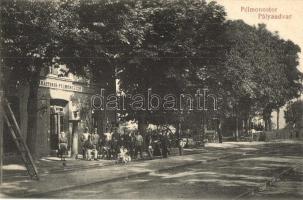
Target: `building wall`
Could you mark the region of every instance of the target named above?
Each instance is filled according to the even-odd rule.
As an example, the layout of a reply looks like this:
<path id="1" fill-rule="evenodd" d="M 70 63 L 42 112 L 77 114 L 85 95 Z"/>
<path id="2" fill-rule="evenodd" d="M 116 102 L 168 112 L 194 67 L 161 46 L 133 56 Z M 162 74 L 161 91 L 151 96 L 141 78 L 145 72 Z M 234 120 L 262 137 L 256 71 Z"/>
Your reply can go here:
<path id="1" fill-rule="evenodd" d="M 284 114 L 286 107 L 284 106 L 280 108 L 279 115 L 279 129 L 282 129 L 286 127 L 286 121 L 284 115 Z M 276 129 L 277 127 L 277 115 L 278 115 L 277 111 L 273 111 L 272 113 L 271 122 L 272 120 L 273 129 Z"/>
<path id="2" fill-rule="evenodd" d="M 73 143 L 78 143 L 79 136 L 87 126 L 92 130 L 93 128 L 90 123 L 92 123 L 92 111 L 90 103 L 91 96 L 100 92 L 101 86 L 95 85 L 89 85 L 83 82 L 77 81 L 69 77 L 67 78 L 60 78 L 53 76 L 48 76 L 44 77 L 41 77 L 40 86 L 38 90 L 37 117 L 37 136 L 35 146 L 36 151 L 35 154 L 38 157 L 47 156 L 53 153 L 51 150 L 50 142 L 51 130 L 50 124 L 51 106 L 52 102 L 56 101 L 67 102 L 66 106 L 64 108 L 63 112 L 67 114 L 64 115 L 64 131 L 68 133 L 69 145 L 71 152 Z M 20 128 L 25 140 L 27 137 L 27 130 L 28 116 L 27 107 L 29 90 L 27 86 L 19 86 L 19 88 L 11 94 L 19 99 L 19 108 Z M 115 122 L 115 112 L 95 111 L 94 115 L 97 120 L 97 126 L 99 134 L 105 131 L 106 124 Z M 74 120 L 73 117 L 74 112 L 78 113 L 80 117 L 78 120 Z M 80 149 L 75 147 L 76 151 Z"/>

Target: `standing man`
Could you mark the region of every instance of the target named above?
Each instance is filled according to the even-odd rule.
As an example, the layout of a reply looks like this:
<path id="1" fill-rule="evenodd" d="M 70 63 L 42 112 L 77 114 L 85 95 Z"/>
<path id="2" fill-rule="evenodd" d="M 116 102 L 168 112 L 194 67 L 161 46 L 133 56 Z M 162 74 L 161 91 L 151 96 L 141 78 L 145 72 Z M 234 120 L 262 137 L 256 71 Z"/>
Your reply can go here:
<path id="1" fill-rule="evenodd" d="M 85 127 L 84 132 L 81 136 L 80 138 L 81 144 L 81 148 L 83 159 L 87 158 L 86 157 L 86 149 L 84 144 L 86 144 L 84 143 L 88 140 L 90 133 L 89 135 L 89 131 L 88 127 Z"/>
<path id="2" fill-rule="evenodd" d="M 143 141 L 144 143 L 142 135 L 138 132 L 137 131 L 135 138 L 136 139 L 135 144 L 135 157 L 136 159 L 139 151 L 140 153 L 140 158 L 143 159 Z"/>
<path id="3" fill-rule="evenodd" d="M 179 155 L 182 156 L 183 154 L 183 150 L 185 146 L 186 142 L 181 138 L 178 139 L 178 143 Z"/>
<path id="4" fill-rule="evenodd" d="M 61 159 L 61 160 L 65 161 L 65 155 L 67 154 L 68 140 L 66 135 L 65 132 L 61 132 L 59 135 L 59 147 L 58 145 L 59 151 L 59 156 Z"/>
<path id="5" fill-rule="evenodd" d="M 146 137 L 146 146 L 148 154 L 150 159 L 153 159 L 153 152 L 152 141 L 152 137 L 150 132 Z"/>
<path id="6" fill-rule="evenodd" d="M 132 159 L 135 159 L 135 150 L 136 142 L 136 138 L 133 132 L 130 132 L 129 135 L 129 152 Z"/>
<path id="7" fill-rule="evenodd" d="M 111 149 L 112 155 L 114 159 L 118 159 L 117 158 L 119 151 L 119 144 L 120 136 L 117 131 L 116 128 L 113 128 L 112 131 Z"/>
<path id="8" fill-rule="evenodd" d="M 107 128 L 106 131 L 104 134 L 104 138 L 105 148 L 104 148 L 106 152 L 107 158 L 107 159 L 111 159 L 112 153 L 112 148 L 111 150 L 112 142 L 112 138 L 113 132 L 109 132 Z"/>
<path id="9" fill-rule="evenodd" d="M 99 141 L 100 137 L 97 131 L 97 128 L 95 128 L 93 133 L 92 136 L 92 140 L 94 147 L 95 150 L 96 148 L 97 154 L 98 156 L 98 152 L 100 148 L 99 147 Z"/>
<path id="10" fill-rule="evenodd" d="M 161 139 L 162 154 L 163 158 L 167 158 L 168 156 L 168 150 L 169 142 L 168 138 L 167 133 L 163 133 Z"/>

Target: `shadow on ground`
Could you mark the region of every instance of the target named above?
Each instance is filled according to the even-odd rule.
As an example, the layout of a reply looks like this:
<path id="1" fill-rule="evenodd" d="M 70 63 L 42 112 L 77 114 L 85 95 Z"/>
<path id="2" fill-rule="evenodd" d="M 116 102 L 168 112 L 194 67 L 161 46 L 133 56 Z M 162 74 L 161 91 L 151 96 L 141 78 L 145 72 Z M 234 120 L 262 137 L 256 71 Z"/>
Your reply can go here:
<path id="1" fill-rule="evenodd" d="M 163 198 L 203 198 L 208 199 L 212 198 L 219 199 L 228 199 L 236 197 L 241 194 L 254 189 L 259 191 L 261 187 L 264 191 L 268 190 L 265 183 L 289 168 L 296 165 L 302 161 L 302 145 L 275 144 L 275 145 L 266 146 L 262 147 L 262 151 L 251 153 L 247 153 L 244 158 L 230 158 L 215 162 L 208 163 L 155 173 L 155 171 L 146 175 L 128 179 L 122 179 L 118 181 L 105 184 L 97 184 L 57 193 L 46 197 L 53 198 Z M 297 179 L 291 183 L 283 183 L 284 190 L 280 190 L 280 194 L 289 191 L 288 197 L 303 199 L 301 186 L 298 182 L 302 181 L 302 172 Z M 271 191 L 256 194 L 259 199 Z M 276 198 L 280 195 L 277 191 L 273 190 L 277 193 Z"/>

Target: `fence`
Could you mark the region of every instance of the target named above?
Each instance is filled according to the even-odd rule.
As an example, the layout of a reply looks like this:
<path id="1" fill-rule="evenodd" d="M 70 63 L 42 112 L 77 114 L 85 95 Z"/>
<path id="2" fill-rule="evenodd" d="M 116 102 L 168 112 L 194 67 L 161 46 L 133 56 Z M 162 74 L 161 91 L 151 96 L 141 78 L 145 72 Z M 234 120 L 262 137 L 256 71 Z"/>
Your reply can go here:
<path id="1" fill-rule="evenodd" d="M 303 137 L 303 129 L 297 130 L 296 131 L 292 129 L 286 128 L 279 130 L 267 131 L 256 133 L 254 133 L 253 137 L 253 141 L 269 141 L 279 139 L 302 139 Z"/>

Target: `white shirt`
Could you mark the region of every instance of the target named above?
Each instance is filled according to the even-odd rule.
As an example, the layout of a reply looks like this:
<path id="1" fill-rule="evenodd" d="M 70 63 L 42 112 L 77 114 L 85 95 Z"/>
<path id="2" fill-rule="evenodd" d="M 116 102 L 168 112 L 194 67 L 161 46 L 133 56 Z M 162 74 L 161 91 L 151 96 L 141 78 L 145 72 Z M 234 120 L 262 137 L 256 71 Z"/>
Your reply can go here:
<path id="1" fill-rule="evenodd" d="M 84 135 L 81 137 L 83 137 L 83 141 L 87 141 L 89 136 L 89 133 L 87 132 L 82 134 Z"/>
<path id="2" fill-rule="evenodd" d="M 103 134 L 107 137 L 105 139 L 107 140 L 105 141 L 109 141 L 113 139 L 112 138 L 113 133 L 107 132 Z"/>

